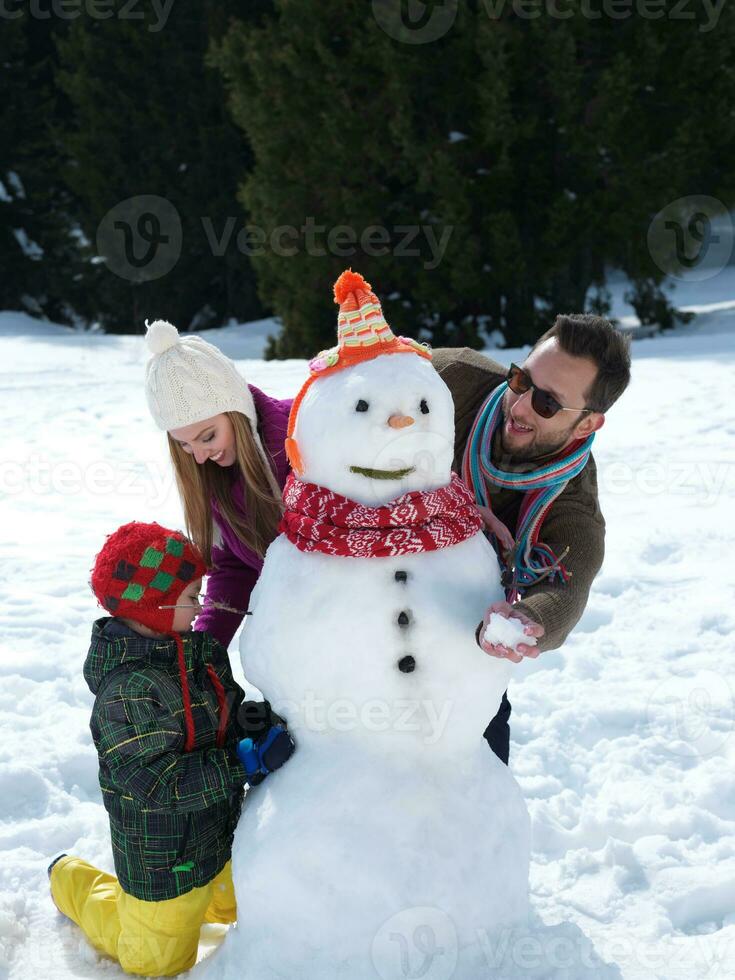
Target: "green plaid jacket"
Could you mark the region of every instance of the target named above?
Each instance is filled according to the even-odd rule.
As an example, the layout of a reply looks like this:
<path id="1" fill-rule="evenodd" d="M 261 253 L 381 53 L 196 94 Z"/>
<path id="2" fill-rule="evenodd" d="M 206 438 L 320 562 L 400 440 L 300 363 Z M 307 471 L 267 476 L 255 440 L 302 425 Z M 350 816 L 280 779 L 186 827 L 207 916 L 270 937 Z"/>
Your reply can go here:
<path id="1" fill-rule="evenodd" d="M 241 735 L 236 717 L 244 693 L 233 678 L 226 650 L 211 635 L 201 632 L 182 633 L 195 733 L 194 750 L 184 754 L 184 708 L 174 640 L 143 638 L 114 618 L 104 617 L 95 622 L 83 675 L 96 698 L 89 726 L 99 755 L 99 782 L 110 822 L 115 869 L 122 889 L 145 902 L 170 899 L 211 881 L 230 857 L 232 840 L 242 802 L 245 773 L 234 748 Z M 215 747 L 219 716 L 217 699 L 206 665 L 211 664 L 223 685 L 231 713 L 224 747 Z"/>

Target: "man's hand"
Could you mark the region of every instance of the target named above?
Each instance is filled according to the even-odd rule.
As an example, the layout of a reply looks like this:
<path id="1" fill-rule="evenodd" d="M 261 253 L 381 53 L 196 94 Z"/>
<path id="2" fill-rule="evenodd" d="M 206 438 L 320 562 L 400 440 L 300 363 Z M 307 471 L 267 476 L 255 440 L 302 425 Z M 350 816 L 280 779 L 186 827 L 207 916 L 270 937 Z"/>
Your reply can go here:
<path id="1" fill-rule="evenodd" d="M 538 647 L 521 643 L 514 649 L 510 649 L 502 644 L 486 644 L 482 638 L 492 613 L 496 613 L 508 618 L 520 619 L 524 626 L 524 634 L 538 638 L 543 636 L 545 631 L 543 626 L 533 621 L 521 612 L 515 610 L 514 606 L 505 601 L 499 601 L 492 604 L 486 611 L 478 636 L 478 642 L 482 650 L 492 656 L 507 659 L 517 663 L 525 657 L 536 658 L 540 652 Z"/>

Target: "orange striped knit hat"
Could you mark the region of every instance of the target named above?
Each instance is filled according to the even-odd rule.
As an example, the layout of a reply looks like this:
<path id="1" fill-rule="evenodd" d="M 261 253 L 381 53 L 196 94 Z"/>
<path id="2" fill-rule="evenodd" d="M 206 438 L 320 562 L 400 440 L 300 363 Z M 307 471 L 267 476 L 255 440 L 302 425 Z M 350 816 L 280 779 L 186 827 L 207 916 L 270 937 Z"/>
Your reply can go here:
<path id="1" fill-rule="evenodd" d="M 412 353 L 431 360 L 431 352 L 429 346 L 402 336 L 396 337 L 385 320 L 380 303 L 371 286 L 360 274 L 348 269 L 341 274 L 334 285 L 334 301 L 339 305 L 337 346 L 321 352 L 309 362 L 310 375 L 293 402 L 290 413 L 285 447 L 293 470 L 299 475 L 303 472 L 303 464 L 297 443 L 293 437 L 299 408 L 310 386 L 317 380 L 359 363 L 387 354 Z"/>

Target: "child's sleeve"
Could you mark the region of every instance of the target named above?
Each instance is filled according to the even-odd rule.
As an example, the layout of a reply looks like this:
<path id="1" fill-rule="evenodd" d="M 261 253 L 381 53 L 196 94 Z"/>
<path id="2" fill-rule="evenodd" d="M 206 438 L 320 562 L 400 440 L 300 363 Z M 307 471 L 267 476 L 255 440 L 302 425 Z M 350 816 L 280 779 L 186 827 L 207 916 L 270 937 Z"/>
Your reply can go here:
<path id="1" fill-rule="evenodd" d="M 232 747 L 201 749 L 184 753 L 185 736 L 182 716 L 172 714 L 159 702 L 154 681 L 141 673 L 134 673 L 119 685 L 114 685 L 95 706 L 91 727 L 101 766 L 119 791 L 155 808 L 175 809 L 181 812 L 200 810 L 231 798 L 233 792 L 246 782 L 246 774 Z"/>

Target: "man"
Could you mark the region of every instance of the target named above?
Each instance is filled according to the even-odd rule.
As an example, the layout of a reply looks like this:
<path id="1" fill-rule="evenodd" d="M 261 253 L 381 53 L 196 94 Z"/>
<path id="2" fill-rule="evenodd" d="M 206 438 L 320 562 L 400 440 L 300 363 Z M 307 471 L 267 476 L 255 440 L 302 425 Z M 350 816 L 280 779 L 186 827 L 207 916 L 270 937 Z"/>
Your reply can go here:
<path id="1" fill-rule="evenodd" d="M 591 315 L 559 315 L 553 326 L 541 336 L 521 365 L 508 371 L 491 359 L 468 348 L 434 350 L 433 363 L 452 393 L 455 404 L 455 469 L 474 491 L 477 504 L 489 506 L 494 530 L 502 521 L 514 539 L 514 548 L 505 548 L 511 537 L 498 529 L 496 541 L 505 569 L 502 578 L 508 601 L 493 604 L 484 615 L 483 627 L 493 611 L 521 620 L 526 634 L 537 638 L 537 646 L 520 643 L 515 651 L 481 641 L 478 627 L 478 643 L 487 654 L 517 661 L 560 647 L 585 610 L 591 585 L 603 562 L 605 523 L 599 508 L 595 462 L 589 450 L 595 434 L 604 426 L 605 414 L 630 383 L 630 341 L 603 318 Z M 505 692 L 498 713 L 483 733 L 494 753 L 508 765 L 511 705 Z"/>

